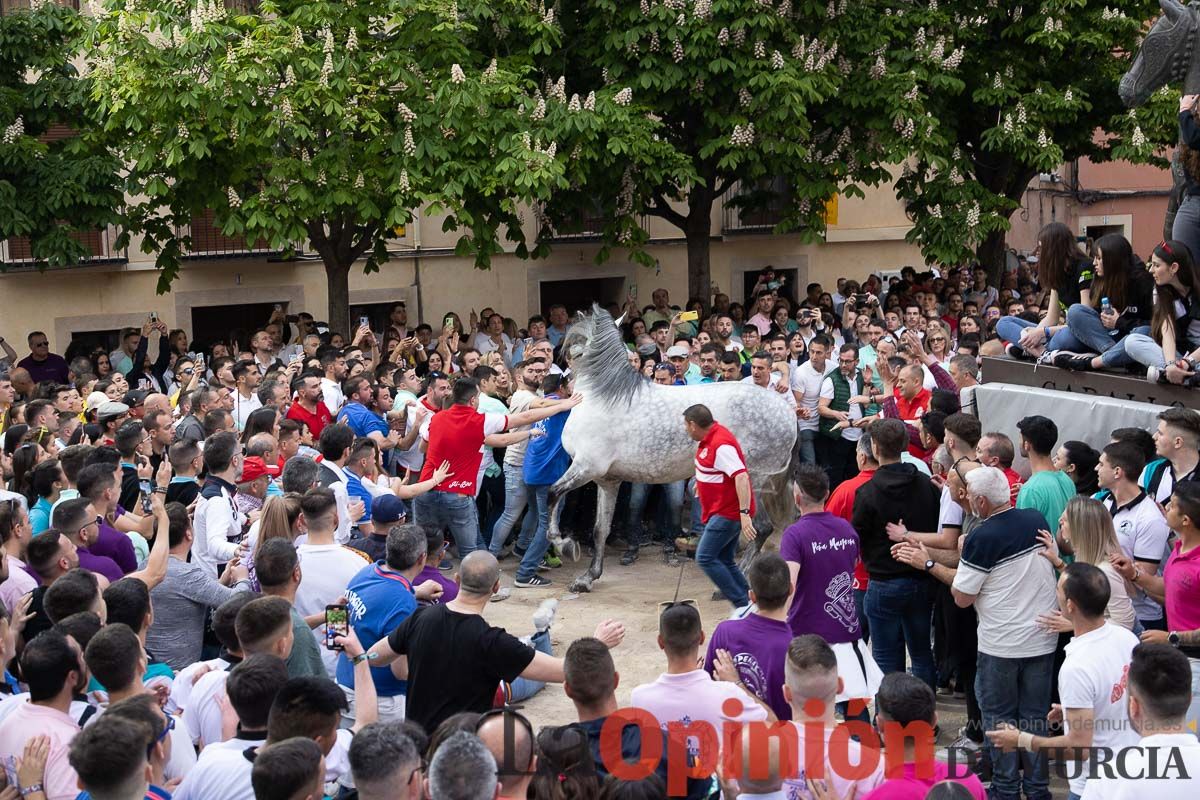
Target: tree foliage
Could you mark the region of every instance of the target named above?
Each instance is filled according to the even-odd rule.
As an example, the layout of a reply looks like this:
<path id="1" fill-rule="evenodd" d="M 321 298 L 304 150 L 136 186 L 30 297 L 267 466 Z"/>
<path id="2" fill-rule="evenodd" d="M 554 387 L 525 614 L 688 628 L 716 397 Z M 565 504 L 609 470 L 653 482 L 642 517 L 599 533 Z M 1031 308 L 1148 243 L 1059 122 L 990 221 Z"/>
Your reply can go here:
<path id="1" fill-rule="evenodd" d="M 891 18 L 899 37 L 910 37 L 911 47 L 888 49 L 889 72 L 911 76 L 904 126 L 913 123 L 912 152 L 896 189 L 915 224 L 907 238 L 920 244 L 928 259 L 954 264 L 976 258 L 998 270 L 1009 219 L 1030 181 L 1040 172 L 1054 172 L 1062 163 L 1085 157 L 1095 161 L 1118 159 L 1161 164 L 1161 148 L 1176 141 L 1174 95 L 1161 91 L 1148 106 L 1131 112 L 1123 107 L 1116 90 L 1148 21 L 1158 14 L 1155 0 L 1052 0 L 1040 3 L 991 0 L 928 0 L 924 3 L 896 3 Z M 964 52 L 956 83 L 944 82 L 930 65 L 952 47 Z"/>
<path id="2" fill-rule="evenodd" d="M 40 3 L 30 10 L 14 10 L 0 17 L 0 235 L 0 240 L 18 236 L 27 239 L 32 256 L 42 267 L 74 265 L 90 253 L 77 235 L 100 228 L 115 220 L 122 201 L 117 178 L 118 162 L 107 153 L 96 135 L 94 110 L 89 97 L 89 81 L 79 75 L 72 61 L 77 56 L 82 20 L 75 10 L 51 3 Z M 45 133 L 55 126 L 71 128 L 76 135 L 46 141 Z"/>
<path id="3" fill-rule="evenodd" d="M 525 256 L 520 207 L 548 198 L 553 187 L 566 186 L 570 149 L 600 129 L 621 131 L 606 140 L 610 159 L 622 156 L 620 141 L 635 137 L 650 142 L 649 124 L 612 99 L 616 91 L 598 92 L 584 109 L 542 94 L 527 53 L 553 51 L 562 35 L 552 16 L 517 0 L 457 4 L 443 0 L 361 0 L 347 3 L 265 0 L 255 13 L 236 13 L 204 0 L 195 6 L 170 0 L 112 1 L 98 12 L 93 38 L 95 96 L 115 145 L 130 166 L 127 193 L 142 199 L 129 211 L 129 230 L 143 233 L 146 252 L 157 252 L 161 291 L 175 278 L 186 242 L 175 235 L 194 213 L 211 207 L 226 234 L 264 239 L 283 251 L 305 240 L 323 259 L 328 277 L 331 325 L 343 330 L 347 322 L 347 275 L 356 258 L 365 257 L 367 272 L 384 264 L 395 229 L 426 204 L 450 212 L 445 225 L 464 231 L 456 250 L 486 267 L 505 234 Z M 478 27 L 499 28 L 524 43 L 516 52 L 493 47 L 491 57 L 468 44 L 486 37 Z"/>

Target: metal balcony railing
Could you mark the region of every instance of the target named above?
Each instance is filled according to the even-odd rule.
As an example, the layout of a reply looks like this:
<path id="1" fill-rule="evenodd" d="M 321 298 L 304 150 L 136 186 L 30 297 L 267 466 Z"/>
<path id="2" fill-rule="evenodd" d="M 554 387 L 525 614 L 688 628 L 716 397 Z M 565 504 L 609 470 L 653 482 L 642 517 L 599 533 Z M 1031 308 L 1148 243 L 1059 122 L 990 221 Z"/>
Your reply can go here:
<path id="1" fill-rule="evenodd" d="M 119 263 L 127 260 L 127 253 L 112 246 L 116 238 L 115 227 L 109 226 L 105 228 L 71 233 L 70 237 L 83 244 L 88 254 L 81 259 L 78 266 L 83 266 L 102 263 Z M 0 242 L 0 262 L 10 267 L 34 267 L 39 264 L 32 251 L 32 243 L 28 237 L 16 236 Z"/>
<path id="2" fill-rule="evenodd" d="M 191 246 L 184 249 L 184 256 L 191 258 L 219 258 L 258 254 L 273 254 L 280 251 L 271 247 L 266 240 L 260 239 L 250 243 L 242 236 L 226 236 L 216 224 L 214 213 L 210 208 L 200 213 L 193 215 L 191 223 L 176 230 L 179 238 L 190 236 Z"/>
<path id="3" fill-rule="evenodd" d="M 4 16 L 16 12 L 29 9 L 31 4 L 31 0 L 0 0 L 0 16 Z M 79 10 L 80 6 L 79 0 L 48 0 L 56 4 L 69 7 Z"/>
<path id="4" fill-rule="evenodd" d="M 783 220 L 789 189 L 783 177 L 760 182 L 754 187 L 745 187 L 740 183 L 736 184 L 727 191 L 723 199 L 723 232 L 758 232 L 771 230 Z M 732 199 L 747 196 L 754 192 L 770 192 L 772 196 L 768 198 L 765 204 L 757 204 L 751 208 L 743 208 L 730 203 Z"/>

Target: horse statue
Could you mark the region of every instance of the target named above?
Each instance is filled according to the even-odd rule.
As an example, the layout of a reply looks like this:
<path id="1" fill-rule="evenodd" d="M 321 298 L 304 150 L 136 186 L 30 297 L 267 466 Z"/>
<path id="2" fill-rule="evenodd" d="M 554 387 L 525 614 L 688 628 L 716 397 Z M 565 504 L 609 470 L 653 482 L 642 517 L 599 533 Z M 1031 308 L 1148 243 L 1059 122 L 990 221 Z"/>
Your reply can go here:
<path id="1" fill-rule="evenodd" d="M 1194 0 L 1185 5 L 1177 0 L 1158 0 L 1164 15 L 1156 20 L 1142 41 L 1132 65 L 1122 78 L 1119 85 L 1119 96 L 1126 107 L 1133 108 L 1144 104 L 1158 88 L 1182 82 L 1182 94 L 1200 94 L 1200 59 L 1196 58 L 1195 44 L 1200 25 L 1200 4 Z M 1185 178 L 1179 155 L 1180 151 L 1177 147 L 1171 162 L 1173 186 L 1169 199 L 1164 225 L 1163 239 L 1170 239 L 1174 220 L 1180 202 Z"/>
<path id="2" fill-rule="evenodd" d="M 563 431 L 562 444 L 572 458 L 570 469 L 551 487 L 550 540 L 564 542 L 557 523 L 557 506 L 568 491 L 594 481 L 599 489 L 594 534 L 594 552 L 589 568 L 570 585 L 571 592 L 588 592 L 602 573 L 606 542 L 613 517 L 621 481 L 656 484 L 676 482 L 693 476 L 696 444 L 686 433 L 682 415 L 686 407 L 699 403 L 708 406 L 715 419 L 733 432 L 743 450 L 760 510 L 769 518 L 771 530 L 760 531 L 749 555 L 756 554 L 773 531 L 781 532 L 793 521 L 794 503 L 790 488 L 797 429 L 795 411 L 776 392 L 740 382 L 673 386 L 655 385 L 630 365 L 627 350 L 611 315 L 595 304 L 590 314 L 581 312 L 564 337 L 562 347 L 575 377 L 575 391 L 582 393 L 585 401 L 571 411 Z"/>

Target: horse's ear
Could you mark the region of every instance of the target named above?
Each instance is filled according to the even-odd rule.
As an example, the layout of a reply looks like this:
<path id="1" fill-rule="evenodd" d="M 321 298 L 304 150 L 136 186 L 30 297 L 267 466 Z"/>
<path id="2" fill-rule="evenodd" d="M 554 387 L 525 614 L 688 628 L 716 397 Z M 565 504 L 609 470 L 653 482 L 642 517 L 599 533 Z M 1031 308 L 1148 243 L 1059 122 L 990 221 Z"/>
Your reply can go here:
<path id="1" fill-rule="evenodd" d="M 1183 5 L 1174 0 L 1159 0 L 1160 7 L 1165 15 L 1173 22 L 1178 22 L 1183 16 L 1186 10 Z"/>

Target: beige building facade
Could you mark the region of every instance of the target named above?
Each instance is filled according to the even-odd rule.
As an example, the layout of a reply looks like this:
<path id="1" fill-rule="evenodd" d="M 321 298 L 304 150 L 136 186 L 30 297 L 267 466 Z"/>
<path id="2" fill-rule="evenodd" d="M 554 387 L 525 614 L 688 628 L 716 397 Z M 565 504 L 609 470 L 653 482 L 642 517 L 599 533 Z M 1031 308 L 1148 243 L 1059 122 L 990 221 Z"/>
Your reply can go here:
<path id="1" fill-rule="evenodd" d="M 9 270 L 0 277 L 0 333 L 21 350 L 25 335 L 34 329 L 47 332 L 53 349 L 61 353 L 75 337 L 104 343 L 122 327 L 140 325 L 152 310 L 171 328 L 183 328 L 193 340 L 210 341 L 234 329 L 249 329 L 263 325 L 276 302 L 292 313 L 307 309 L 319 320 L 327 315 L 327 296 L 323 265 L 309 254 L 287 261 L 217 233 L 206 219 L 197 219 L 193 228 L 197 253 L 187 259 L 169 294 L 158 295 L 153 255 L 142 254 L 137 240 L 125 253 L 107 249 L 114 232 L 107 231 L 87 242 L 96 257 L 79 266 L 42 272 L 20 261 L 22 242 L 0 242 L 0 258 L 9 262 Z M 403 299 L 413 320 L 436 322 L 453 310 L 465 320 L 471 311 L 491 306 L 523 326 L 528 317 L 559 301 L 574 309 L 591 300 L 619 301 L 636 285 L 639 303 L 648 304 L 652 289 L 666 287 L 677 305 L 687 299 L 686 247 L 679 231 L 656 217 L 646 219 L 657 269 L 636 265 L 618 248 L 603 265 L 593 262 L 600 243 L 587 234 L 557 240 L 548 259 L 523 260 L 509 252 L 494 258 L 490 271 L 476 270 L 470 260 L 452 255 L 457 233 L 442 231 L 442 218 L 423 216 L 408 226 L 391 259 L 375 274 L 353 271 L 350 281 L 351 312 L 381 319 L 388 303 Z M 758 269 L 771 264 L 801 287 L 816 280 L 831 290 L 839 276 L 863 278 L 870 272 L 923 263 L 918 248 L 903 241 L 911 225 L 888 187 L 880 187 L 861 199 L 840 198 L 836 224 L 830 225 L 824 242 L 807 244 L 797 235 L 772 234 L 769 214 L 743 220 L 737 211 L 717 206 L 712 217 L 712 281 L 735 301 L 742 301 Z"/>

